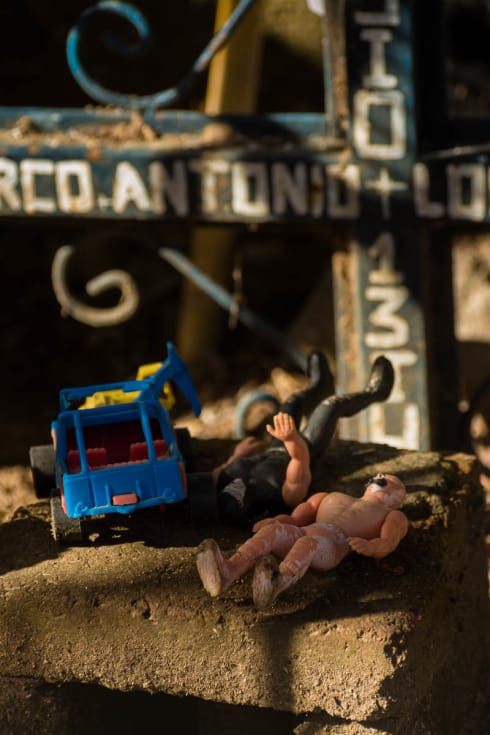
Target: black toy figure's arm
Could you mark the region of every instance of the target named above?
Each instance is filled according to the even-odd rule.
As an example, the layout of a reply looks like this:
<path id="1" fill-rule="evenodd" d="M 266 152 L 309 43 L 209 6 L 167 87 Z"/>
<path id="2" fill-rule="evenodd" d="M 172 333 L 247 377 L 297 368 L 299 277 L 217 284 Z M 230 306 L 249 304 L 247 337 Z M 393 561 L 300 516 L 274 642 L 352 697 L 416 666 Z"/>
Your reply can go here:
<path id="1" fill-rule="evenodd" d="M 255 437 L 249 436 L 237 443 L 232 454 L 228 458 L 225 462 L 221 464 L 212 470 L 212 474 L 215 485 L 217 484 L 221 472 L 233 462 L 238 459 L 249 456 L 257 450 L 259 443 Z"/>

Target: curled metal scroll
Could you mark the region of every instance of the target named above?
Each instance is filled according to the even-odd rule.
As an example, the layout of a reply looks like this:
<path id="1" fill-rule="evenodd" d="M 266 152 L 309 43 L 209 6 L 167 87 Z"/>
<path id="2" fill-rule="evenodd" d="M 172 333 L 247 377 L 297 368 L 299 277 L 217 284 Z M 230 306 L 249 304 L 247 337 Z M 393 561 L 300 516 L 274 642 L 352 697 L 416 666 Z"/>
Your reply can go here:
<path id="1" fill-rule="evenodd" d="M 80 39 L 94 15 L 104 11 L 116 14 L 125 19 L 133 26 L 140 40 L 131 46 L 125 46 L 113 37 L 107 39 L 108 44 L 118 51 L 133 55 L 142 52 L 150 37 L 150 32 L 147 22 L 141 13 L 130 4 L 113 0 L 103 0 L 97 4 L 86 9 L 81 16 L 79 22 L 70 32 L 67 39 L 66 48 L 67 61 L 74 78 L 82 89 L 92 98 L 105 105 L 112 105 L 123 108 L 142 110 L 154 110 L 160 108 L 168 108 L 182 102 L 208 67 L 213 57 L 227 42 L 234 31 L 256 0 L 241 0 L 222 27 L 214 35 L 196 60 L 187 76 L 175 87 L 149 95 L 131 95 L 115 92 L 104 87 L 89 76 L 82 67 L 79 52 Z"/>
<path id="2" fill-rule="evenodd" d="M 139 294 L 135 283 L 130 274 L 124 271 L 116 269 L 104 272 L 87 282 L 86 291 L 89 296 L 96 296 L 110 289 L 117 289 L 121 292 L 119 302 L 115 307 L 99 308 L 87 305 L 77 299 L 70 293 L 66 280 L 66 270 L 67 264 L 74 252 L 74 247 L 67 245 L 58 249 L 53 260 L 51 273 L 53 290 L 60 305 L 63 316 L 69 316 L 80 322 L 93 327 L 103 327 L 114 326 L 126 321 L 134 315 L 139 305 Z"/>

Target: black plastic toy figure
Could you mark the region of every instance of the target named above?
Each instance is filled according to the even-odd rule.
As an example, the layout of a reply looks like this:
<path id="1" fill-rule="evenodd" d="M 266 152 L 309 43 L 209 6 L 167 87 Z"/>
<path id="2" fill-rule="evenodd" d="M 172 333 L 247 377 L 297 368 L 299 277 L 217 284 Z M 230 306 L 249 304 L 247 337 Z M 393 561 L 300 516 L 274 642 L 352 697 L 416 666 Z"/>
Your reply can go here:
<path id="1" fill-rule="evenodd" d="M 280 407 L 267 431 L 273 438 L 271 444 L 263 451 L 257 452 L 260 443 L 253 437 L 248 437 L 238 443 L 229 459 L 212 472 L 218 493 L 218 503 L 222 520 L 232 523 L 242 518 L 253 518 L 265 513 L 285 513 L 306 499 L 312 477 L 312 470 L 327 448 L 334 434 L 339 418 L 353 416 L 375 402 L 385 401 L 390 395 L 394 381 L 394 370 L 390 361 L 384 356 L 377 357 L 373 364 L 368 382 L 364 390 L 350 394 L 325 396 L 332 379 L 325 356 L 320 352 L 311 352 L 308 362 L 309 387 L 291 395 Z M 310 416 L 302 432 L 298 431 L 302 418 Z"/>

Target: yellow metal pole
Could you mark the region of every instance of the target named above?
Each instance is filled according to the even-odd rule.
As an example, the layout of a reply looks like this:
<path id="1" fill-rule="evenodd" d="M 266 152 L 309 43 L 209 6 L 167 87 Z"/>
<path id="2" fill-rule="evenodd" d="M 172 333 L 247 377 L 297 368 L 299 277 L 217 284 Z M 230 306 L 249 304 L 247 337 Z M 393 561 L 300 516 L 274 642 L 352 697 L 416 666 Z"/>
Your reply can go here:
<path id="1" fill-rule="evenodd" d="M 261 55 L 260 10 L 261 3 L 257 2 L 249 11 L 226 45 L 214 58 L 210 66 L 203 112 L 212 115 L 226 113 L 234 114 L 255 112 Z M 176 340 L 179 352 L 186 361 L 190 361 L 215 350 L 223 332 L 226 315 L 210 298 L 187 280 L 183 286 L 179 320 L 177 327 Z M 227 288 L 233 265 L 233 244 L 236 234 L 235 227 L 197 226 L 192 233 L 190 257 L 194 264 L 201 269 L 214 280 Z M 215 23 L 215 29 L 219 29 L 227 19 L 239 0 L 218 0 Z"/>

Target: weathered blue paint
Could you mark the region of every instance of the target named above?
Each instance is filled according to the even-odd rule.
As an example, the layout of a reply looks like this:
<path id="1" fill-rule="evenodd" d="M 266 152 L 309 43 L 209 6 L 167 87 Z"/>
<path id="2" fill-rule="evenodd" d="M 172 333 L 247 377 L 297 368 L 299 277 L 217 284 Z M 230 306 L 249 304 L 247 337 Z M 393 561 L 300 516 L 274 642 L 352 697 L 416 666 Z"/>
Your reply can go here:
<path id="1" fill-rule="evenodd" d="M 298 152 L 294 158 L 283 155 L 244 153 L 242 149 L 221 150 L 203 155 L 192 149 L 170 154 L 142 147 L 130 150 L 96 145 L 88 149 L 75 146 L 64 146 L 62 154 L 42 144 L 32 155 L 32 146 L 8 147 L 0 158 L 0 216 L 50 216 L 76 214 L 80 217 L 103 218 L 238 222 L 285 222 L 290 220 L 319 221 L 335 220 L 344 217 L 337 204 L 336 184 L 329 178 L 328 167 L 338 163 L 336 157 L 322 157 L 309 161 Z"/>
<path id="2" fill-rule="evenodd" d="M 393 361 L 396 377 L 395 386 L 387 403 L 374 405 L 366 412 L 347 421 L 344 436 L 390 443 L 414 449 L 428 449 L 431 443 L 427 377 L 428 373 L 421 274 L 423 269 L 413 197 L 412 171 L 416 158 L 415 100 L 411 3 L 403 1 L 385 4 L 383 12 L 372 13 L 372 2 L 348 2 L 346 23 L 350 106 L 350 145 L 355 163 L 360 167 L 362 201 L 350 250 L 352 276 L 350 321 L 355 328 L 337 337 L 349 359 L 338 362 L 341 390 L 346 391 L 357 383 L 359 374 L 366 375 L 376 355 L 383 353 Z M 337 325 L 345 318 L 346 301 L 336 290 Z"/>
<path id="3" fill-rule="evenodd" d="M 191 112 L 158 112 L 140 120 L 155 133 L 152 142 L 145 140 L 128 112 L 83 110 L 57 110 L 24 108 L 0 109 L 0 216 L 63 216 L 70 213 L 71 188 L 77 189 L 77 162 L 86 162 L 87 199 L 75 213 L 84 217 L 174 220 L 186 219 L 221 222 L 284 222 L 303 220 L 353 222 L 359 218 L 398 221 L 409 216 L 421 221 L 490 222 L 489 172 L 490 168 L 490 147 L 486 145 L 464 147 L 416 157 L 410 98 L 403 90 L 407 151 L 400 160 L 374 160 L 359 154 L 354 140 L 360 133 L 352 128 L 349 141 L 333 137 L 330 123 L 320 114 L 213 117 Z M 128 196 L 126 202 L 113 207 L 115 181 L 121 177 L 121 163 L 141 196 Z M 165 181 L 169 187 L 177 176 L 181 188 L 179 202 L 166 201 Z M 53 200 L 50 205 L 26 205 L 26 181 L 33 198 Z M 215 187 L 216 195 L 214 203 L 201 201 L 204 179 L 208 189 Z M 60 189 L 55 180 L 59 169 L 76 170 L 61 177 L 66 186 Z M 237 210 L 233 205 L 233 183 L 242 189 Z M 355 86 L 351 94 L 355 122 Z M 386 62 L 394 64 L 398 48 Z M 149 183 L 149 171 L 155 171 L 153 183 Z M 65 193 L 64 203 L 59 201 L 59 192 Z"/>

